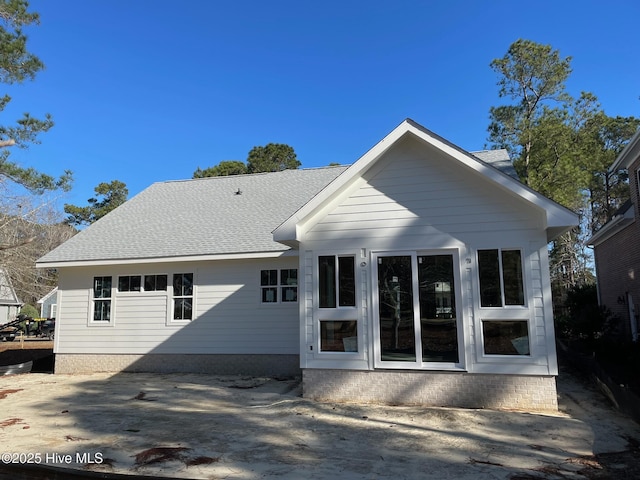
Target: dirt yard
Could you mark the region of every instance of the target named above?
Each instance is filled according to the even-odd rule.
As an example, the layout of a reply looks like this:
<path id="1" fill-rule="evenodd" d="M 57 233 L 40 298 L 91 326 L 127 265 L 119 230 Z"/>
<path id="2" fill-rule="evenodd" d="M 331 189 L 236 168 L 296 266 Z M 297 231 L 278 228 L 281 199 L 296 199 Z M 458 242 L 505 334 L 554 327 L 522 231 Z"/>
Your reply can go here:
<path id="1" fill-rule="evenodd" d="M 558 378 L 560 411 L 556 416 L 504 411 L 326 403 L 312 402 L 301 398 L 298 380 L 212 376 L 189 374 L 125 374 L 51 375 L 36 373 L 0 377 L 0 478 L 71 478 L 68 470 L 89 475 L 151 475 L 169 478 L 196 479 L 228 478 L 233 479 L 372 479 L 543 480 L 640 478 L 640 426 L 614 410 L 597 390 L 565 367 Z M 51 341 L 0 342 L 0 363 L 20 361 L 30 354 L 47 359 L 51 354 Z M 31 466 L 35 477 L 18 476 L 22 455 L 31 453 L 40 463 Z M 53 467 L 65 469 L 61 477 L 51 477 Z"/>

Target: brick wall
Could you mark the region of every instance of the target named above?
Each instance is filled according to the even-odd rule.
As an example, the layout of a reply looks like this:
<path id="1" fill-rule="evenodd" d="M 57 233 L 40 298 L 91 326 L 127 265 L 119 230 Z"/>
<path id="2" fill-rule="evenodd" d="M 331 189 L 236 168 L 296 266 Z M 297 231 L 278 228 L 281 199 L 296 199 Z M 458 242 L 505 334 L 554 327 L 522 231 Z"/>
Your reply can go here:
<path id="1" fill-rule="evenodd" d="M 626 339 L 630 339 L 630 327 L 629 308 L 626 302 L 626 296 L 627 292 L 631 293 L 636 309 L 636 313 L 640 312 L 640 210 L 638 206 L 640 202 L 637 181 L 637 171 L 640 167 L 640 157 L 629 168 L 630 191 L 631 199 L 635 206 L 635 222 L 594 248 L 600 303 L 608 308 L 621 320 L 618 325 L 620 332 Z"/>
<path id="2" fill-rule="evenodd" d="M 180 354 L 118 355 L 114 354 L 55 354 L 55 373 L 69 374 L 76 373 L 115 372 L 193 373 L 203 373 L 223 375 L 282 376 L 300 376 L 299 355 L 218 355 Z"/>
<path id="3" fill-rule="evenodd" d="M 368 371 L 313 369 L 303 369 L 303 397 L 319 401 L 326 401 L 379 403 L 395 405 L 419 405 L 473 408 L 516 409 L 531 411 L 557 411 L 558 407 L 555 376 L 487 375 L 449 372 L 397 371 Z"/>

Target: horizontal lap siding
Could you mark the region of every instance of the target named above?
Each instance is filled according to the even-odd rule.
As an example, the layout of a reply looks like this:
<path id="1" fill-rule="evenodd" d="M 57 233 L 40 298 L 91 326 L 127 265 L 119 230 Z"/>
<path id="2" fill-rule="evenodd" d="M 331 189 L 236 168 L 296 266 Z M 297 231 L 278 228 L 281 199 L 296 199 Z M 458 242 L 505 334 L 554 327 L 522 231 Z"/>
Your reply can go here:
<path id="1" fill-rule="evenodd" d="M 527 240 L 530 235 L 539 235 L 542 214 L 523 202 L 496 190 L 496 186 L 483 181 L 477 176 L 435 150 L 426 153 L 423 147 L 417 148 L 416 140 L 406 140 L 391 150 L 375 170 L 365 175 L 365 182 L 343 199 L 307 233 L 306 240 L 313 243 L 340 242 L 385 249 L 395 243 L 400 248 L 411 245 L 428 247 L 447 245 L 452 238 L 468 244 L 491 243 L 492 239 L 504 239 L 504 233 Z"/>
<path id="2" fill-rule="evenodd" d="M 226 261 L 179 265 L 155 266 L 153 272 L 141 266 L 135 271 L 112 269 L 101 270 L 71 269 L 61 272 L 60 286 L 62 291 L 59 314 L 59 332 L 56 349 L 57 353 L 121 353 L 140 354 L 149 353 L 214 354 L 297 354 L 299 349 L 298 304 L 294 302 L 288 304 L 264 305 L 260 303 L 260 269 L 298 268 L 297 258 L 292 258 L 243 261 Z M 95 275 L 112 275 L 115 283 L 118 275 L 154 273 L 168 273 L 170 281 L 172 272 L 195 272 L 195 318 L 192 322 L 174 323 L 168 321 L 167 309 L 172 307 L 167 293 L 145 292 L 140 294 L 118 293 L 112 300 L 112 321 L 105 325 L 91 325 L 88 321 L 92 280 Z"/>

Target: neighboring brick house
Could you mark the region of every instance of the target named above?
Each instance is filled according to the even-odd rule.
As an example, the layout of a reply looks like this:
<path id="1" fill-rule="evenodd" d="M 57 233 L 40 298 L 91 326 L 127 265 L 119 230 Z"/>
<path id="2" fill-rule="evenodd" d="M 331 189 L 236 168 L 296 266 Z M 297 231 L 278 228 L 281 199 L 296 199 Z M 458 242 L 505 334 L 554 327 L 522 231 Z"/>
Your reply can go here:
<path id="1" fill-rule="evenodd" d="M 616 213 L 613 218 L 592 236 L 588 243 L 594 247 L 594 252 L 600 305 L 606 306 L 621 321 L 616 325 L 623 337 L 634 341 L 638 340 L 640 305 L 640 208 L 640 131 L 638 131 L 612 165 L 610 171 L 628 170 L 629 176 L 630 198 Z"/>

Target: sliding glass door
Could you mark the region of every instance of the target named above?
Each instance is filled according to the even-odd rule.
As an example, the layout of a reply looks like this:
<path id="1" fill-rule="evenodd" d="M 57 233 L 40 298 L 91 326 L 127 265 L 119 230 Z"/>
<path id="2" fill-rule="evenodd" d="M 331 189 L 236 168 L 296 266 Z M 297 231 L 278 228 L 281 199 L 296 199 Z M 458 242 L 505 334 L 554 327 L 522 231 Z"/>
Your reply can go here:
<path id="1" fill-rule="evenodd" d="M 395 368 L 414 368 L 448 366 L 459 363 L 459 351 L 458 324 L 456 306 L 456 280 L 454 272 L 454 254 L 420 254 L 411 252 L 404 254 L 375 254 L 377 285 L 377 301 L 374 309 L 375 315 L 376 366 Z"/>

